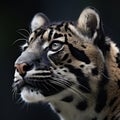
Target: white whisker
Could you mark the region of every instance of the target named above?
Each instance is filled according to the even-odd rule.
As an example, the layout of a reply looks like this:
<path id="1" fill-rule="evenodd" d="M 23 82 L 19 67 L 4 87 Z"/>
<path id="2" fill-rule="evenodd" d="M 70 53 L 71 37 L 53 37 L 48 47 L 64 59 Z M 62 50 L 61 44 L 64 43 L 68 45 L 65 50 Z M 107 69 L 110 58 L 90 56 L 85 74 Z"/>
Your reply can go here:
<path id="1" fill-rule="evenodd" d="M 24 29 L 18 29 L 18 31 L 25 31 L 29 36 L 30 34 L 30 32 L 28 30 Z"/>
<path id="2" fill-rule="evenodd" d="M 18 39 L 11 44 L 13 45 L 18 42 L 20 41 L 24 41 L 27 42 L 27 39 L 23 38 L 20 38 Z"/>
<path id="3" fill-rule="evenodd" d="M 23 37 L 27 39 L 28 39 L 29 35 L 30 34 L 26 35 L 25 36 L 22 32 L 21 33 L 19 29 L 17 32 L 18 33 Z"/>

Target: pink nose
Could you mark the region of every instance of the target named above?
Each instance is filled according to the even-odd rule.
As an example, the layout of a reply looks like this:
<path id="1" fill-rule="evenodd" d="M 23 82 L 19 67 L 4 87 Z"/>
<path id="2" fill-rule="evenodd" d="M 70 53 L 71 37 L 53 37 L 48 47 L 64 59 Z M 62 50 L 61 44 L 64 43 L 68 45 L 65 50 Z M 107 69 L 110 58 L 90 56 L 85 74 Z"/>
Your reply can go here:
<path id="1" fill-rule="evenodd" d="M 15 67 L 21 76 L 25 75 L 27 71 L 28 67 L 29 66 L 25 63 L 20 63 L 22 64 L 15 64 Z"/>

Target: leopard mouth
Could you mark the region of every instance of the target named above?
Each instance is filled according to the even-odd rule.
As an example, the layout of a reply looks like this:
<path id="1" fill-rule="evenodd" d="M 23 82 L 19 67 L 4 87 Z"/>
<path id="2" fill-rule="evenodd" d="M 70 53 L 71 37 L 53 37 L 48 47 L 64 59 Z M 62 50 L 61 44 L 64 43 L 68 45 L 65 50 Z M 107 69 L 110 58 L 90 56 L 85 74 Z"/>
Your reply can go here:
<path id="1" fill-rule="evenodd" d="M 53 80 L 50 78 L 35 79 L 33 78 L 27 78 L 23 79 L 20 79 L 14 82 L 12 86 L 15 92 L 20 93 L 22 93 L 20 92 L 24 89 L 22 88 L 27 88 L 32 90 L 35 91 L 39 91 L 44 97 L 45 95 L 45 97 L 54 95 L 64 90 L 65 89 L 64 87 L 57 84 L 53 84 L 51 81 Z"/>

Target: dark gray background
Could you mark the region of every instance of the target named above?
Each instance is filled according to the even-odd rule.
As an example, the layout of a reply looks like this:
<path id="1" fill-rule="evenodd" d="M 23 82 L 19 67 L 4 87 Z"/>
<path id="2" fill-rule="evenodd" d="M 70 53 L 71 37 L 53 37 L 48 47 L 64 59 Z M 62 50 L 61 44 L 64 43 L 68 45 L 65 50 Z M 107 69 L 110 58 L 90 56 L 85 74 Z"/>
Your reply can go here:
<path id="1" fill-rule="evenodd" d="M 14 67 L 14 62 L 16 58 L 20 53 L 20 50 L 18 46 L 22 43 L 19 42 L 13 45 L 13 42 L 19 38 L 24 38 L 18 34 L 17 30 L 21 29 L 25 29 L 29 30 L 29 24 L 33 15 L 38 12 L 42 12 L 46 14 L 51 20 L 51 21 L 70 20 L 77 20 L 78 17 L 83 8 L 87 7 L 88 6 L 92 6 L 98 9 L 99 10 L 103 20 L 106 34 L 110 36 L 113 40 L 119 43 L 120 43 L 119 39 L 120 37 L 120 23 L 119 25 L 120 19 L 120 11 L 119 0 L 17 0 L 5 0 L 3 1 L 1 0 L 0 7 L 0 120 L 53 120 L 57 120 L 57 117 L 50 111 L 48 106 L 46 105 L 37 104 L 33 105 L 27 105 L 23 103 L 19 102 L 18 96 L 16 100 L 12 98 L 12 88 L 11 86 L 13 81 Z"/>

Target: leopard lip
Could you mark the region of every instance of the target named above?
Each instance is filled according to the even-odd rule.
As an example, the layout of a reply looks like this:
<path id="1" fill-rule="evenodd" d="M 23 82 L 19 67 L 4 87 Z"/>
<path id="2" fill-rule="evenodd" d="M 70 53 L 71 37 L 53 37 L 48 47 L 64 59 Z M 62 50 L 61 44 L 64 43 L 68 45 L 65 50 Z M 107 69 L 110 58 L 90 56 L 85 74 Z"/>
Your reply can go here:
<path id="1" fill-rule="evenodd" d="M 21 93 L 21 91 L 24 87 L 28 87 L 26 88 L 31 89 L 35 91 L 38 90 L 36 91 L 41 91 L 39 92 L 45 96 L 45 97 L 49 96 L 54 95 L 62 91 L 63 89 L 64 91 L 64 87 L 54 84 L 50 83 L 50 78 L 42 79 L 38 81 L 39 80 L 34 81 L 36 80 L 34 79 L 26 78 L 28 79 L 22 79 L 18 80 L 15 82 L 14 82 L 12 86 L 15 92 L 20 93 Z"/>
<path id="2" fill-rule="evenodd" d="M 26 83 L 25 87 L 26 86 L 32 88 L 34 90 L 39 90 L 41 94 L 43 94 L 45 97 L 53 95 L 58 93 L 62 91 L 63 90 L 65 89 L 61 86 L 54 84 L 53 85 L 50 81 L 53 79 L 49 78 L 43 78 L 38 80 L 34 79 L 27 78 L 25 81 Z"/>

